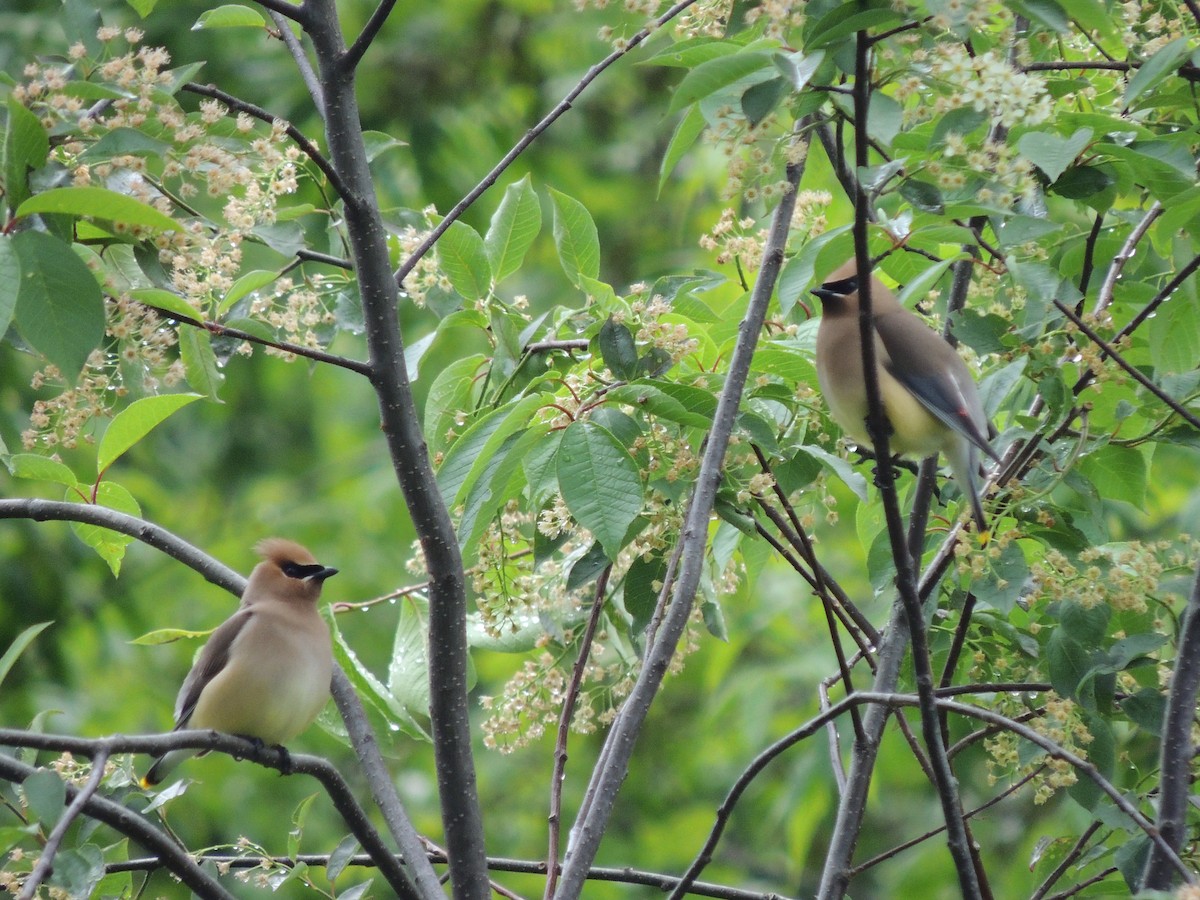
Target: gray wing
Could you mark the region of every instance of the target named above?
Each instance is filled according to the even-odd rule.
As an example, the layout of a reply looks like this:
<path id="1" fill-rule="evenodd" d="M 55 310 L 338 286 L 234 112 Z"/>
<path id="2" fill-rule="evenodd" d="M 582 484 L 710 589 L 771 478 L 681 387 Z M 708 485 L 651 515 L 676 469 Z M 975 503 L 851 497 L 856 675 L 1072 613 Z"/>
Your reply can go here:
<path id="1" fill-rule="evenodd" d="M 255 614 L 251 608 L 241 608 L 213 632 L 182 685 L 175 704 L 175 730 L 185 728 L 205 687 L 227 664 L 233 643 Z"/>
<path id="2" fill-rule="evenodd" d="M 876 318 L 876 330 L 892 361 L 887 370 L 935 416 L 993 458 L 999 459 L 986 437 L 987 424 L 976 386 L 965 364 L 950 345 L 914 316 L 887 315 Z"/>

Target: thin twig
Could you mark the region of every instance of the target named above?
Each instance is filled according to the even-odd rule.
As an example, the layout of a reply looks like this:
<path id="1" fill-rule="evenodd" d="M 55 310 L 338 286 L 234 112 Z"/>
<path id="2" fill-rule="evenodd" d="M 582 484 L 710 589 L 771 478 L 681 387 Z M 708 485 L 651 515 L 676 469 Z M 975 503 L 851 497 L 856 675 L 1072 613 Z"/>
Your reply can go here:
<path id="1" fill-rule="evenodd" d="M 345 197 L 345 187 L 337 171 L 332 164 L 307 137 L 307 136 L 291 123 L 250 102 L 243 100 L 220 89 L 213 85 L 203 85 L 192 81 L 184 84 L 182 89 L 188 92 L 217 99 L 230 107 L 269 124 L 279 121 L 283 121 L 286 133 L 325 176 L 336 193 L 340 196 Z"/>
<path id="2" fill-rule="evenodd" d="M 350 68 L 356 68 L 383 26 L 395 5 L 396 0 L 381 0 L 362 30 L 344 56 L 344 64 Z"/>
<path id="3" fill-rule="evenodd" d="M 1155 202 L 1131 232 L 1113 258 L 1101 285 L 1093 313 L 1097 317 L 1112 304 L 1116 285 L 1127 262 L 1134 256 L 1137 245 L 1145 235 L 1153 223 L 1165 210 L 1160 201 Z"/>
<path id="4" fill-rule="evenodd" d="M 801 164 L 788 164 L 786 177 L 788 186 L 772 218 L 761 267 L 738 336 L 710 430 L 681 534 L 682 552 L 674 594 L 639 676 L 606 738 L 603 764 L 595 768 L 584 798 L 585 813 L 577 818 L 557 897 L 578 898 L 611 816 L 620 785 L 626 776 L 634 745 L 689 619 L 703 568 L 711 515 L 725 457 L 752 360 L 782 264 L 797 188 L 803 169 Z"/>
<path id="5" fill-rule="evenodd" d="M 527 132 L 484 177 L 481 181 L 454 206 L 423 241 L 413 251 L 396 272 L 394 276 L 397 284 L 401 284 L 411 271 L 450 227 L 485 192 L 494 184 L 513 161 L 560 117 L 572 108 L 573 103 L 601 73 L 632 50 L 663 25 L 694 4 L 697 0 L 680 0 L 636 34 L 625 44 L 591 67 L 580 80 L 547 115 Z"/>
<path id="6" fill-rule="evenodd" d="M 559 863 L 559 849 L 561 825 L 562 789 L 568 756 L 567 745 L 571 720 L 580 691 L 606 597 L 608 583 L 612 570 L 611 562 L 600 574 L 596 584 L 593 603 L 580 644 L 578 654 L 564 699 L 557 730 L 550 793 L 550 808 L 548 819 L 547 881 L 544 894 L 546 900 L 552 898 L 560 870 Z"/>
<path id="7" fill-rule="evenodd" d="M 1116 348 L 1103 339 L 1072 310 L 1056 298 L 1053 305 L 1123 370 L 1148 391 L 1156 397 L 1165 405 L 1195 428 L 1200 431 L 1200 421 L 1181 404 L 1156 385 L 1139 370 L 1127 361 Z"/>
<path id="8" fill-rule="evenodd" d="M 220 323 L 191 317 L 147 303 L 140 303 L 141 306 L 154 312 L 164 318 L 207 331 L 211 334 L 260 345 L 349 370 L 370 378 L 372 370 L 369 364 L 290 342 L 265 339 L 245 331 L 227 326 Z"/>
<path id="9" fill-rule="evenodd" d="M 22 885 L 18 900 L 32 900 L 39 886 L 52 870 L 54 858 L 70 825 L 83 811 L 103 780 L 108 759 L 108 752 L 102 750 L 92 758 L 92 771 L 86 783 L 77 793 L 55 824 L 42 849 L 35 866 Z"/>

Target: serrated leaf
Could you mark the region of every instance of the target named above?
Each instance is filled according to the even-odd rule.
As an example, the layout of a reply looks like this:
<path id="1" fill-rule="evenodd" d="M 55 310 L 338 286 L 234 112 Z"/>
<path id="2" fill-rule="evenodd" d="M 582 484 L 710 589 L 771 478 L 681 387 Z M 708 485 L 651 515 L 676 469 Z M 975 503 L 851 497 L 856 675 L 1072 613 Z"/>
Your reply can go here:
<path id="1" fill-rule="evenodd" d="M 472 399 L 475 388 L 475 377 L 486 359 L 480 353 L 454 361 L 439 371 L 435 377 L 426 399 L 424 418 L 424 432 L 431 454 L 435 455 L 444 451 L 449 442 L 447 432 L 453 428 L 459 416 L 464 417 L 472 411 L 474 404 Z"/>
<path id="2" fill-rule="evenodd" d="M 20 288 L 20 261 L 9 237 L 0 236 L 0 340 L 5 336 L 13 318 Z"/>
<path id="3" fill-rule="evenodd" d="M 447 505 L 452 508 L 462 502 L 474 483 L 488 466 L 490 458 L 508 436 L 527 427 L 533 414 L 544 402 L 540 396 L 527 396 L 492 411 L 475 421 L 448 451 L 437 473 L 437 484 Z"/>
<path id="4" fill-rule="evenodd" d="M 564 430 L 557 456 L 557 472 L 563 498 L 576 521 L 590 532 L 603 547 L 610 560 L 615 560 L 629 527 L 641 512 L 643 501 L 643 486 L 637 464 L 611 433 L 591 422 L 574 422 Z"/>
<path id="5" fill-rule="evenodd" d="M 16 213 L 18 217 L 44 213 L 65 214 L 100 219 L 130 226 L 141 226 L 161 231 L 182 231 L 182 225 L 153 207 L 130 196 L 100 187 L 64 187 L 49 190 L 29 198 L 21 204 Z"/>
<path id="6" fill-rule="evenodd" d="M 326 867 L 326 876 L 330 883 L 334 883 L 349 863 L 355 854 L 362 848 L 354 834 L 347 834 L 338 844 L 330 855 Z M 339 897 L 344 898 L 345 892 L 339 892 Z"/>
<path id="7" fill-rule="evenodd" d="M 677 113 L 685 107 L 733 85 L 754 73 L 774 68 L 773 54 L 762 51 L 745 51 L 712 59 L 698 65 L 683 78 L 671 99 L 667 114 Z"/>
<path id="8" fill-rule="evenodd" d="M 126 547 L 135 539 L 131 536 L 96 525 L 72 521 L 71 529 L 81 541 L 94 550 L 108 565 L 114 576 L 118 576 Z M 127 489 L 111 481 L 102 481 L 93 488 L 95 504 L 137 517 L 141 515 L 140 505 Z M 66 499 L 70 501 L 79 501 L 77 491 L 68 488 Z"/>
<path id="9" fill-rule="evenodd" d="M 1021 136 L 1018 142 L 1018 148 L 1021 153 L 1042 171 L 1050 182 L 1055 182 L 1087 146 L 1091 142 L 1093 133 L 1089 127 L 1075 131 L 1068 139 L 1050 132 L 1029 132 Z"/>
<path id="10" fill-rule="evenodd" d="M 659 170 L 658 192 L 660 193 L 668 178 L 684 155 L 696 141 L 705 128 L 706 124 L 703 114 L 699 106 L 691 106 L 678 123 L 665 151 Z"/>
<path id="11" fill-rule="evenodd" d="M 178 295 L 166 290 L 154 288 L 142 288 L 130 291 L 131 298 L 149 306 L 153 306 L 167 314 L 176 314 L 190 319 L 197 320 L 201 318 L 201 312 Z"/>
<path id="12" fill-rule="evenodd" d="M 648 625 L 656 607 L 667 569 L 666 559 L 660 554 L 654 554 L 648 559 L 638 556 L 630 566 L 625 578 L 623 591 L 624 607 L 632 618 L 631 633 L 635 636 L 640 635 Z"/>
<path id="13" fill-rule="evenodd" d="M 0 684 L 2 684 L 8 673 L 24 651 L 41 632 L 51 625 L 53 621 L 47 621 L 30 626 L 17 635 L 0 658 Z"/>
<path id="14" fill-rule="evenodd" d="M 46 826 L 50 826 L 57 821 L 65 806 L 66 788 L 65 783 L 55 772 L 48 770 L 38 770 L 27 777 L 22 783 L 22 794 L 32 819 Z"/>
<path id="15" fill-rule="evenodd" d="M 899 194 L 915 208 L 921 211 L 940 214 L 945 210 L 941 192 L 935 185 L 913 178 L 903 180 L 899 187 Z"/>
<path id="16" fill-rule="evenodd" d="M 428 715 L 430 700 L 426 634 L 428 630 L 428 615 L 426 601 L 417 597 L 409 597 L 400 601 L 400 613 L 394 636 L 391 658 L 389 662 L 387 686 L 392 695 L 408 710 L 423 715 Z"/>
<path id="17" fill-rule="evenodd" d="M 262 288 L 276 280 L 279 276 L 278 272 L 271 270 L 253 270 L 241 276 L 233 283 L 218 307 L 217 313 L 218 317 L 228 311 L 235 303 L 251 293 Z"/>
<path id="18" fill-rule="evenodd" d="M 205 11 L 192 27 L 193 31 L 206 29 L 247 27 L 264 28 L 266 23 L 261 13 L 252 8 L 234 4 L 227 4 Z"/>
<path id="19" fill-rule="evenodd" d="M 359 658 L 346 641 L 337 625 L 337 619 L 333 616 L 332 623 L 334 658 L 342 667 L 361 698 L 377 735 L 387 735 L 387 739 L 381 739 L 381 750 L 387 750 L 383 743 L 398 730 L 424 741 L 430 741 L 429 734 L 392 694 L 387 688 Z"/>
<path id="20" fill-rule="evenodd" d="M 437 249 L 439 262 L 455 290 L 468 301 L 474 301 L 487 296 L 491 289 L 492 274 L 483 238 L 471 227 L 462 221 L 455 221 L 437 242 Z"/>
<path id="21" fill-rule="evenodd" d="M 755 127 L 773 111 L 790 91 L 790 83 L 785 79 L 781 77 L 757 83 L 742 93 L 741 102 L 742 111 L 750 127 Z"/>
<path id="22" fill-rule="evenodd" d="M 602 325 L 597 337 L 597 343 L 604 363 L 617 379 L 627 381 L 637 376 L 638 368 L 637 350 L 633 334 L 628 327 L 615 321 L 614 317 L 610 316 Z"/>
<path id="23" fill-rule="evenodd" d="M 553 234 L 561 265 L 571 282 L 580 287 L 583 279 L 596 279 L 599 274 L 600 249 L 597 230 L 591 215 L 585 206 L 577 200 L 554 189 L 549 190 L 554 209 Z"/>
<path id="24" fill-rule="evenodd" d="M 1082 458 L 1079 463 L 1080 471 L 1095 484 L 1100 486 L 1105 499 L 1126 501 L 1138 509 L 1144 508 L 1147 486 L 1147 463 L 1141 451 L 1136 448 L 1108 444 Z"/>
<path id="25" fill-rule="evenodd" d="M 850 36 L 859 31 L 864 31 L 901 20 L 901 14 L 888 6 L 879 6 L 875 8 L 852 11 L 857 4 L 839 4 L 823 16 L 813 25 L 805 42 L 805 48 L 810 51 L 820 49 Z"/>
<path id="26" fill-rule="evenodd" d="M 711 424 L 711 418 L 698 411 L 689 408 L 677 398 L 670 395 L 661 387 L 648 384 L 632 384 L 618 387 L 605 394 L 608 401 L 627 404 L 642 412 L 672 421 L 690 427 L 708 428 Z"/>
<path id="27" fill-rule="evenodd" d="M 185 327 L 180 329 L 178 333 L 180 355 L 188 385 L 196 392 L 220 403 L 218 392 L 225 378 L 211 344 L 211 335 L 206 330 Z"/>
<path id="28" fill-rule="evenodd" d="M 196 639 L 206 637 L 212 633 L 213 629 L 198 631 L 175 628 L 165 628 L 152 631 L 133 639 L 129 643 L 135 645 L 156 646 L 171 643 L 183 639 Z"/>
<path id="29" fill-rule="evenodd" d="M 1143 94 L 1150 90 L 1170 75 L 1191 52 L 1191 38 L 1182 35 L 1163 46 L 1140 67 L 1129 80 L 1123 102 L 1125 107 L 1129 107 Z"/>
<path id="30" fill-rule="evenodd" d="M 114 461 L 144 437 L 153 429 L 179 410 L 200 398 L 200 394 L 188 393 L 155 396 L 144 398 L 135 402 L 114 417 L 100 441 L 97 456 L 97 470 L 102 473 L 108 469 Z"/>
<path id="31" fill-rule="evenodd" d="M 519 181 L 509 185 L 499 206 L 491 218 L 484 242 L 495 283 L 499 283 L 519 269 L 527 252 L 540 230 L 541 224 L 541 206 L 536 193 L 532 188 L 530 176 L 526 176 Z"/>
<path id="32" fill-rule="evenodd" d="M 4 134 L 4 165 L 3 172 L 7 206 L 10 211 L 19 206 L 30 194 L 28 183 L 28 172 L 44 167 L 49 151 L 49 137 L 38 116 L 10 96 L 7 107 L 8 115 L 7 129 Z"/>
<path id="33" fill-rule="evenodd" d="M 78 480 L 71 469 L 60 461 L 34 454 L 16 454 L 9 457 L 5 461 L 10 473 L 15 477 L 33 480 L 51 481 L 74 489 L 78 484 Z"/>
<path id="34" fill-rule="evenodd" d="M 21 275 L 15 310 L 15 320 L 23 338 L 71 381 L 80 372 L 88 356 L 102 341 L 104 330 L 104 311 L 102 294 L 95 277 L 69 245 L 45 232 L 23 231 L 12 238 L 12 245 L 20 264 Z"/>

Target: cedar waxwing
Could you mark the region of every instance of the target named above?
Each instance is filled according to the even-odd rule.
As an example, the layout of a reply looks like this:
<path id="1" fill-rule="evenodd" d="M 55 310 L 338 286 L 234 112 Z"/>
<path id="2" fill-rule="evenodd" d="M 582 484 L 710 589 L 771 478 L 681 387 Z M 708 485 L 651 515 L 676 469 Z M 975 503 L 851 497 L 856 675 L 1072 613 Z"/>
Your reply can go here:
<path id="1" fill-rule="evenodd" d="M 979 494 L 979 449 L 1000 460 L 987 441 L 988 425 L 975 383 L 962 359 L 948 343 L 917 316 L 903 307 L 878 278 L 871 276 L 871 301 L 879 390 L 889 428 L 889 448 L 893 453 L 923 457 L 945 452 L 955 479 L 969 502 L 979 532 L 987 531 Z M 871 446 L 866 422 L 868 411 L 860 337 L 857 266 L 853 259 L 831 274 L 821 287 L 812 291 L 822 301 L 823 313 L 817 333 L 816 356 L 819 385 L 834 419 L 857 444 Z"/>
<path id="2" fill-rule="evenodd" d="M 339 570 L 319 565 L 304 546 L 274 537 L 260 542 L 255 548 L 264 559 L 251 573 L 238 610 L 213 632 L 182 685 L 175 704 L 175 729 L 209 729 L 251 738 L 270 745 L 281 745 L 304 731 L 323 709 L 330 695 L 332 657 L 329 628 L 316 607 L 323 582 Z M 177 749 L 158 758 L 142 780 L 143 788 L 158 784 L 175 765 L 199 751 Z"/>

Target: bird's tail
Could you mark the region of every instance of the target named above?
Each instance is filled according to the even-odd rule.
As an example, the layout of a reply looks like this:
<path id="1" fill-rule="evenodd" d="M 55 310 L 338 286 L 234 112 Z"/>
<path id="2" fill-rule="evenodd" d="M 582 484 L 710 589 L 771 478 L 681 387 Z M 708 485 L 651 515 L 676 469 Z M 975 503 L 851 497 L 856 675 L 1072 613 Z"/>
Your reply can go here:
<path id="1" fill-rule="evenodd" d="M 968 499 L 971 506 L 972 516 L 980 535 L 984 535 L 988 529 L 980 497 L 979 468 L 979 453 L 974 444 L 960 436 L 952 452 L 947 453 L 952 473 L 962 492 Z"/>
<path id="2" fill-rule="evenodd" d="M 198 751 L 189 749 L 172 750 L 157 758 L 147 772 L 140 780 L 140 786 L 144 789 L 149 789 L 161 783 L 172 770 L 187 758 L 196 755 Z"/>

